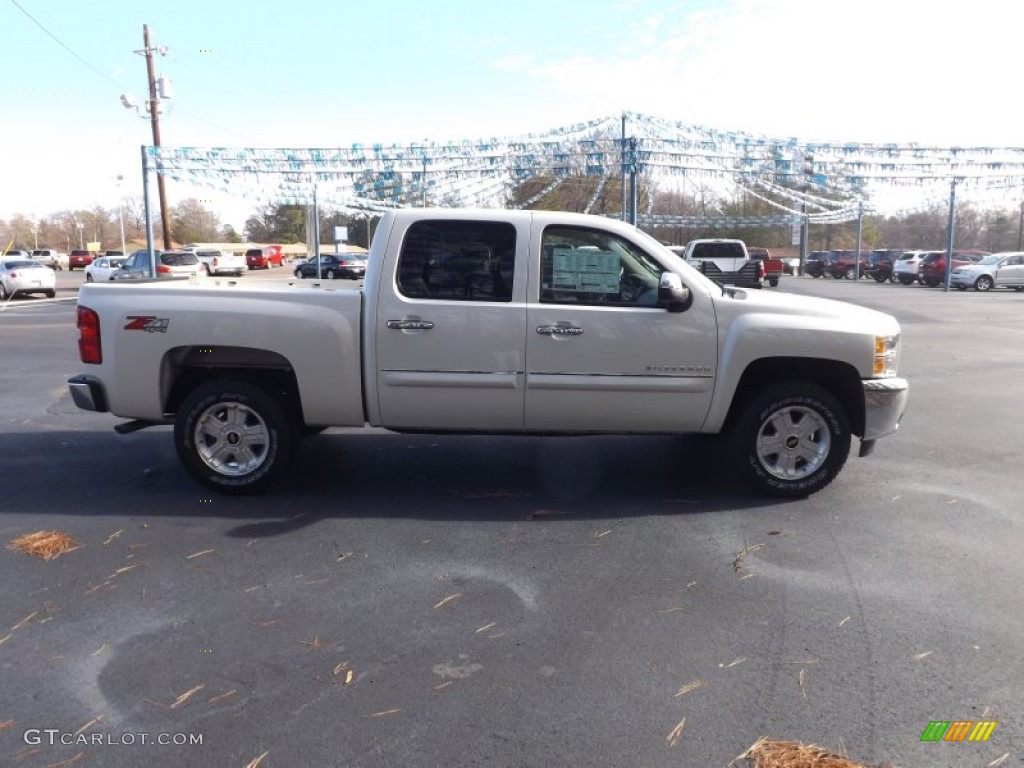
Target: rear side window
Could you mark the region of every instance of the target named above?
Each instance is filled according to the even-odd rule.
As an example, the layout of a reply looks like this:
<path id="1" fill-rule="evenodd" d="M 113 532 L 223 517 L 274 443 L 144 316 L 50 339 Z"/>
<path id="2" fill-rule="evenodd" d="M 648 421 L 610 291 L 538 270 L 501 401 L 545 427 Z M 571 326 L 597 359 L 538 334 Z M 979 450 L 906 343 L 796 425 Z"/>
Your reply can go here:
<path id="1" fill-rule="evenodd" d="M 735 258 L 742 259 L 745 255 L 743 247 L 740 243 L 734 243 L 726 242 L 722 243 L 696 243 L 691 254 L 691 258 L 712 260 L 716 259 Z"/>
<path id="2" fill-rule="evenodd" d="M 399 258 L 397 282 L 399 292 L 408 298 L 427 299 L 508 302 L 512 299 L 516 241 L 516 231 L 513 225 L 501 222 L 443 220 L 415 222 L 407 231 Z"/>
<path id="3" fill-rule="evenodd" d="M 164 265 L 172 267 L 175 266 L 188 266 L 197 264 L 198 260 L 195 254 L 190 252 L 172 253 L 168 252 L 161 255 L 161 260 Z"/>

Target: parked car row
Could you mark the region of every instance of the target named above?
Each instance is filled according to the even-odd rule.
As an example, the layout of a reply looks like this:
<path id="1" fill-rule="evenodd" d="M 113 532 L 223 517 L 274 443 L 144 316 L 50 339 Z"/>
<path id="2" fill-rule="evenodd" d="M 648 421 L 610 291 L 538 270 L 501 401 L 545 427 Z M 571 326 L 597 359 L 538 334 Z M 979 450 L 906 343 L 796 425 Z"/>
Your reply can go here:
<path id="1" fill-rule="evenodd" d="M 899 282 L 904 285 L 917 283 L 931 287 L 936 287 L 945 283 L 947 271 L 947 255 L 945 250 L 878 249 L 871 252 L 846 250 L 812 251 L 804 263 L 804 273 L 816 278 L 825 277 L 852 279 L 859 277 L 871 278 L 879 282 Z M 1024 252 L 1006 252 L 993 255 L 981 250 L 953 250 L 950 269 L 950 283 L 961 289 L 972 288 L 983 291 L 999 286 L 1016 287 L 1024 282 Z"/>

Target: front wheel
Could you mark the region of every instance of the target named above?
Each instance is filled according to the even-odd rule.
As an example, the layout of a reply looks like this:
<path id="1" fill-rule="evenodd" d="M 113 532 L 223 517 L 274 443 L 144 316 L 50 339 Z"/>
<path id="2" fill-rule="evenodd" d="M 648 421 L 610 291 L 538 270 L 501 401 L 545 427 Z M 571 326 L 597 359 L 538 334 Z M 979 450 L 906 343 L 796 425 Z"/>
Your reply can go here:
<path id="1" fill-rule="evenodd" d="M 87 273 L 86 276 L 86 282 L 93 282 L 94 279 L 91 273 Z"/>
<path id="2" fill-rule="evenodd" d="M 976 290 L 984 292 L 992 289 L 994 285 L 993 279 L 987 275 L 980 275 L 976 281 L 974 286 Z"/>
<path id="3" fill-rule="evenodd" d="M 848 267 L 845 271 L 844 275 L 846 279 L 853 280 L 857 279 L 857 273 L 855 267 Z"/>
<path id="4" fill-rule="evenodd" d="M 779 282 L 779 278 L 775 277 L 776 278 L 769 278 L 769 285 L 772 287 L 777 287 Z"/>
<path id="5" fill-rule="evenodd" d="M 241 494 L 261 491 L 280 478 L 290 462 L 297 446 L 298 430 L 288 411 L 263 389 L 241 379 L 224 379 L 209 382 L 197 388 L 183 402 L 175 422 L 175 444 L 178 455 L 189 474 L 201 484 L 224 493 Z"/>
<path id="6" fill-rule="evenodd" d="M 738 413 L 729 436 L 729 446 L 742 478 L 758 491 L 773 496 L 793 498 L 805 497 L 826 487 L 839 473 L 849 454 L 851 435 L 847 414 L 837 399 L 821 386 L 808 382 L 794 380 L 777 383 L 753 395 Z"/>

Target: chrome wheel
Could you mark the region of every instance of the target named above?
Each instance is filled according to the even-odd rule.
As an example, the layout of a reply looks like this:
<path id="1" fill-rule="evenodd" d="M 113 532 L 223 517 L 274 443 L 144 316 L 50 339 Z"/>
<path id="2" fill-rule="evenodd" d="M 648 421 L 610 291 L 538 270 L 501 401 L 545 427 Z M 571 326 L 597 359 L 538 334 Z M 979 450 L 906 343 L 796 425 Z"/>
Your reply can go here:
<path id="1" fill-rule="evenodd" d="M 993 287 L 994 283 L 993 279 L 987 275 L 983 275 L 977 278 L 974 288 L 978 291 L 988 291 Z"/>
<path id="2" fill-rule="evenodd" d="M 755 447 L 757 458 L 764 470 L 772 476 L 781 480 L 799 480 L 816 472 L 828 458 L 831 445 L 831 435 L 828 425 L 818 411 L 804 406 L 787 406 L 772 413 L 765 419 L 757 433 Z"/>
<path id="3" fill-rule="evenodd" d="M 197 455 L 206 466 L 221 475 L 234 477 L 248 474 L 259 468 L 266 459 L 271 442 L 268 428 L 264 420 L 256 411 L 241 403 L 235 402 L 220 402 L 211 406 L 201 413 L 194 425 L 193 440 Z"/>

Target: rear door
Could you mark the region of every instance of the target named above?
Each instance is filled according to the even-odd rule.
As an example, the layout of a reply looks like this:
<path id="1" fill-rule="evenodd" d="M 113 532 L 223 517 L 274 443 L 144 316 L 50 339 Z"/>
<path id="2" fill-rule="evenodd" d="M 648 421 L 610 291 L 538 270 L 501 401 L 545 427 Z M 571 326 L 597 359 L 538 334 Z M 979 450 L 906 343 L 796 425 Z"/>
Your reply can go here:
<path id="1" fill-rule="evenodd" d="M 1024 254 L 1017 254 L 1006 259 L 999 267 L 996 274 L 996 283 L 1003 286 L 1018 287 L 1024 286 Z"/>
<path id="2" fill-rule="evenodd" d="M 529 241 L 529 217 L 519 218 L 518 223 L 475 217 L 460 219 L 456 211 L 451 217 L 401 219 L 389 237 L 401 242 L 396 268 L 379 283 L 374 330 L 377 391 L 380 425 L 395 428 L 438 428 L 480 431 L 518 430 L 523 427 L 524 387 L 526 258 Z"/>
<path id="3" fill-rule="evenodd" d="M 531 235 L 533 252 L 540 252 L 540 270 L 531 275 L 526 334 L 526 427 L 533 430 L 630 432 L 695 431 L 701 426 L 709 408 L 717 359 L 717 342 L 714 311 L 707 296 L 695 291 L 691 307 L 686 312 L 670 313 L 657 302 L 657 286 L 665 266 L 642 247 L 620 235 L 586 226 L 543 225 L 538 221 Z"/>

